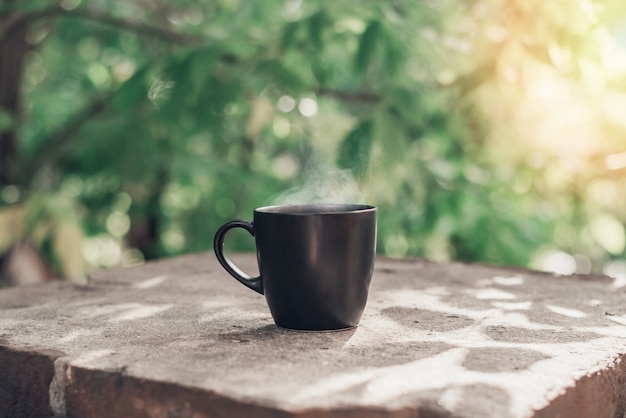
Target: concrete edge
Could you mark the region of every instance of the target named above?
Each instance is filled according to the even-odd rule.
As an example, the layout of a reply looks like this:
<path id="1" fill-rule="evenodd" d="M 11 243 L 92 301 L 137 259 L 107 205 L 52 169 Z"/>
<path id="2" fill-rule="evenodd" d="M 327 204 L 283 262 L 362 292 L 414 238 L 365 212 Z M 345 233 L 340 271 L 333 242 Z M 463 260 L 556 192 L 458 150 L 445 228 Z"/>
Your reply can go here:
<path id="1" fill-rule="evenodd" d="M 575 384 L 551 400 L 546 407 L 536 411 L 532 418 L 550 418 L 558 416 L 572 418 L 583 418 L 612 417 L 619 418 L 626 417 L 626 393 L 623 389 L 626 385 L 626 354 L 621 354 L 611 363 L 599 370 L 576 379 Z"/>
<path id="2" fill-rule="evenodd" d="M 111 371 L 94 370 L 78 366 L 69 366 L 66 371 L 65 402 L 67 416 L 94 417 L 124 416 L 128 418 L 150 416 L 173 416 L 201 418 L 455 418 L 451 414 L 434 405 L 419 405 L 394 409 L 373 408 L 369 406 L 349 406 L 326 409 L 313 408 L 301 410 L 285 410 L 269 404 L 265 404 L 248 399 L 236 399 L 208 390 L 183 386 L 167 382 L 141 379 L 127 374 L 124 369 Z"/>
<path id="3" fill-rule="evenodd" d="M 65 355 L 64 353 L 52 350 L 16 350 L 8 347 L 0 346 L 0 363 L 2 367 L 3 378 L 0 382 L 0 416 L 10 418 L 16 418 L 28 416 L 39 417 L 48 417 L 56 414 L 51 405 L 50 398 L 50 386 L 55 377 L 55 360 Z"/>

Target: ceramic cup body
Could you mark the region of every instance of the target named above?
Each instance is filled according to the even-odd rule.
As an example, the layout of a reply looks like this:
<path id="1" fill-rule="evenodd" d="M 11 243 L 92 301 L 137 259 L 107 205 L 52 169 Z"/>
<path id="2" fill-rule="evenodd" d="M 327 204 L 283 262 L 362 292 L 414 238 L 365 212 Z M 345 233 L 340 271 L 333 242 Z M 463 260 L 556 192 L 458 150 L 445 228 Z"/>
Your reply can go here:
<path id="1" fill-rule="evenodd" d="M 264 207 L 254 210 L 254 222 L 232 221 L 222 226 L 217 232 L 215 238 L 215 250 L 218 260 L 229 273 L 243 284 L 264 295 L 275 322 L 280 327 L 297 330 L 320 331 L 352 328 L 358 324 L 366 305 L 374 264 L 376 244 L 376 207 L 352 204 L 343 205 L 315 204 L 311 205 L 289 205 Z M 229 229 L 240 227 L 254 235 L 260 276 L 252 278 L 244 274 L 224 256 L 222 251 L 224 238 Z"/>

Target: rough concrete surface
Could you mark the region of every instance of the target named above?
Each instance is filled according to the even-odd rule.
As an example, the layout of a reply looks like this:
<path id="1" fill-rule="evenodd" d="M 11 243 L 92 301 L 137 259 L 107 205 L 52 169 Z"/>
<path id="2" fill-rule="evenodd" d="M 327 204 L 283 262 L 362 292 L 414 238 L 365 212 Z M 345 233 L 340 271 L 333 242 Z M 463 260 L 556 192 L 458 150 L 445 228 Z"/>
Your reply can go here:
<path id="1" fill-rule="evenodd" d="M 248 417 L 501 417 L 623 417 L 626 409 L 626 365 L 622 360 L 626 351 L 626 307 L 624 289 L 608 278 L 561 277 L 524 270 L 475 265 L 378 258 L 365 314 L 358 328 L 342 332 L 306 333 L 281 330 L 274 325 L 263 297 L 240 285 L 220 268 L 211 253 L 152 262 L 139 268 L 98 271 L 84 287 L 59 282 L 0 290 L 0 417 Z M 251 274 L 255 269 L 255 255 L 238 255 L 235 260 Z"/>

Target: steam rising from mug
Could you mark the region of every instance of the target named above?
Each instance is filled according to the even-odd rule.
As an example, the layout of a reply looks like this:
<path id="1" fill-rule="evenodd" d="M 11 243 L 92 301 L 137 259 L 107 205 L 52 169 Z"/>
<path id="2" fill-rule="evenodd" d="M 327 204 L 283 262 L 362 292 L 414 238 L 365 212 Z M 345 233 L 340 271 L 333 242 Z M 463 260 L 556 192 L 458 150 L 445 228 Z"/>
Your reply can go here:
<path id="1" fill-rule="evenodd" d="M 307 166 L 304 171 L 305 182 L 302 186 L 289 189 L 277 196 L 272 201 L 274 205 L 323 203 L 329 202 L 338 203 L 365 203 L 365 198 L 350 170 L 339 169 L 329 164 L 318 161 L 315 161 Z"/>

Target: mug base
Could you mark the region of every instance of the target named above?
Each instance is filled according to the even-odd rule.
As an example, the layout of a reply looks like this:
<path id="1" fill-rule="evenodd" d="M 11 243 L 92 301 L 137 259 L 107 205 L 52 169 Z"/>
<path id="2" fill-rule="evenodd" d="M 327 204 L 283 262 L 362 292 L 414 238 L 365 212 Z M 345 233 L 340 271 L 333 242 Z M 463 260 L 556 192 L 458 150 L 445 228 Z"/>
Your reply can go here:
<path id="1" fill-rule="evenodd" d="M 312 329 L 302 329 L 290 328 L 279 325 L 275 325 L 279 328 L 287 331 L 305 333 L 332 333 L 337 332 L 348 331 L 356 329 L 358 325 L 351 326 L 333 329 L 318 329 L 320 330 Z"/>

